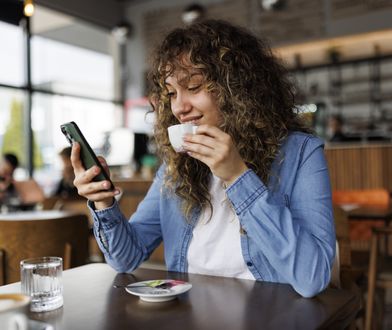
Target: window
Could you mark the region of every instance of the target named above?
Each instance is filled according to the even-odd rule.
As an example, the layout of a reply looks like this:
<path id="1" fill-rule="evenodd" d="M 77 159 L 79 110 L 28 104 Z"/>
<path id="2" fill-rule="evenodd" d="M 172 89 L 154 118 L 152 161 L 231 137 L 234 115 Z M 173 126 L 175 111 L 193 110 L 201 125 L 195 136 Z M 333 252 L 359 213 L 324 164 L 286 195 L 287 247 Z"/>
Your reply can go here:
<path id="1" fill-rule="evenodd" d="M 16 86 L 22 86 L 24 83 L 24 79 L 23 46 L 23 32 L 20 27 L 5 23 L 0 21 L 0 44 L 3 47 L 0 47 L 0 84 Z"/>
<path id="2" fill-rule="evenodd" d="M 61 162 L 58 153 L 69 144 L 59 129 L 63 122 L 74 121 L 78 124 L 93 148 L 100 154 L 104 153 L 108 132 L 122 126 L 123 115 L 121 105 L 114 101 L 114 73 L 115 65 L 112 53 L 112 42 L 110 32 L 84 23 L 71 16 L 61 14 L 37 5 L 35 13 L 31 20 L 31 56 L 30 60 L 32 89 L 29 88 L 25 74 L 25 60 L 27 56 L 23 28 L 0 22 L 0 43 L 8 47 L 0 47 L 0 146 L 3 151 L 16 151 L 25 170 L 24 175 L 29 174 L 26 169 L 30 143 L 25 124 L 31 122 L 33 137 L 32 145 L 34 177 L 42 186 L 46 194 L 50 195 L 61 174 Z M 27 96 L 31 97 L 31 108 L 28 109 Z M 26 116 L 31 111 L 31 118 Z"/>
<path id="3" fill-rule="evenodd" d="M 35 93 L 33 98 L 32 121 L 33 132 L 42 155 L 42 163 L 40 167 L 36 168 L 34 175 L 37 180 L 44 188 L 47 195 L 51 194 L 57 181 L 60 179 L 61 165 L 58 154 L 68 143 L 66 139 L 61 132 L 60 125 L 66 122 L 75 121 L 96 153 L 103 155 L 105 154 L 105 138 L 108 132 L 119 126 L 121 122 L 121 107 L 109 102 L 95 101 L 72 97 L 56 95 L 50 95 L 39 93 Z"/>
<path id="4" fill-rule="evenodd" d="M 27 158 L 26 145 L 25 143 L 26 139 L 25 124 L 25 93 L 20 90 L 8 88 L 0 88 L 0 140 L 1 154 L 9 152 L 13 153 L 17 156 L 21 166 L 15 174 L 16 178 L 21 178 L 27 176 L 26 166 Z"/>
<path id="5" fill-rule="evenodd" d="M 65 43 L 51 40 L 43 37 L 32 37 L 32 82 L 34 87 L 58 93 L 62 93 L 74 95 L 85 96 L 101 99 L 109 100 L 113 99 L 113 61 L 111 56 Z"/>

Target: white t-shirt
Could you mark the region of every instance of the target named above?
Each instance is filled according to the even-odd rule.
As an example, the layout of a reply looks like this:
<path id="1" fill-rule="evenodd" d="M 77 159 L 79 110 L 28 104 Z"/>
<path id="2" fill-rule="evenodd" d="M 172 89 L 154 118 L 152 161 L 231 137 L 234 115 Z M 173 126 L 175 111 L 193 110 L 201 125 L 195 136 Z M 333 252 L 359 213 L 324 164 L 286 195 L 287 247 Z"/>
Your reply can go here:
<path id="1" fill-rule="evenodd" d="M 205 209 L 201 213 L 200 218 L 193 230 L 193 236 L 188 251 L 188 272 L 201 274 L 249 279 L 255 279 L 246 265 L 241 252 L 240 233 L 240 227 L 239 220 L 226 196 L 222 181 L 213 175 L 211 182 L 210 191 L 213 210 L 213 215 L 209 221 L 210 211 Z"/>

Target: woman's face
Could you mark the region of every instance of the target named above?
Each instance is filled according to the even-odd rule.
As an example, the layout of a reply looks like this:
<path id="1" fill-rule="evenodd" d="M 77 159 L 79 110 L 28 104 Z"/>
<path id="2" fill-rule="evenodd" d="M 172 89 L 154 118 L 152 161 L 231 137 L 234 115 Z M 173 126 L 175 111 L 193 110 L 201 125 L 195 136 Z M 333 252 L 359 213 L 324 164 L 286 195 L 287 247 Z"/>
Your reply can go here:
<path id="1" fill-rule="evenodd" d="M 199 126 L 205 124 L 216 126 L 219 126 L 221 119 L 221 113 L 217 105 L 216 99 L 213 93 L 207 91 L 205 87 L 203 76 L 200 72 L 194 70 L 189 72 L 177 71 L 166 79 L 165 83 L 168 90 L 168 96 L 170 100 L 172 113 L 178 119 L 180 123 L 192 123 Z"/>

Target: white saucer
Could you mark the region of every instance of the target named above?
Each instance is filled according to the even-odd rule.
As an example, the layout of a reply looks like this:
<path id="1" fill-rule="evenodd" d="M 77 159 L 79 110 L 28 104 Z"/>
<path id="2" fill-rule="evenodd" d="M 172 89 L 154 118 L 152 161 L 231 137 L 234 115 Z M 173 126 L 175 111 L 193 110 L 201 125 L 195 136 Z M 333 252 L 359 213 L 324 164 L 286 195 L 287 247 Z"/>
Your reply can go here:
<path id="1" fill-rule="evenodd" d="M 188 291 L 192 288 L 192 284 L 182 281 L 170 279 L 165 279 L 163 280 L 156 280 L 144 281 L 131 284 L 126 287 L 126 291 L 129 293 L 140 297 L 141 300 L 148 302 L 162 302 L 169 301 L 175 299 L 179 295 Z M 166 289 L 157 288 L 154 286 L 160 285 L 166 283 L 171 287 Z"/>

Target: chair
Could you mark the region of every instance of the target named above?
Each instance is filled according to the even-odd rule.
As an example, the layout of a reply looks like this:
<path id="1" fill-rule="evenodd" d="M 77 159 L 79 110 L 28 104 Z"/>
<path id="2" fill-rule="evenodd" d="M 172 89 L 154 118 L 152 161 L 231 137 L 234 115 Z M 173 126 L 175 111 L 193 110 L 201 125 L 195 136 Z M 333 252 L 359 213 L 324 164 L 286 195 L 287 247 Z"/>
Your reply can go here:
<path id="1" fill-rule="evenodd" d="M 51 210 L 56 209 L 56 204 L 62 199 L 59 197 L 55 196 L 51 196 L 49 197 L 45 197 L 43 201 L 40 204 L 40 208 L 43 210 Z"/>
<path id="2" fill-rule="evenodd" d="M 339 263 L 341 268 L 347 267 L 351 267 L 351 252 L 349 230 L 349 223 L 347 215 L 339 206 L 334 206 L 333 210 L 334 212 L 334 217 L 336 237 L 339 247 L 339 258 L 340 262 Z"/>
<path id="3" fill-rule="evenodd" d="M 376 288 L 385 289 L 392 289 L 392 257 L 388 255 L 388 251 L 385 251 L 385 244 L 381 244 L 388 236 L 392 236 L 392 228 L 388 227 L 379 227 L 372 229 L 370 252 L 370 257 L 368 277 L 368 292 L 366 308 L 365 330 L 377 329 L 381 329 L 382 325 L 382 313 L 383 299 L 376 300 Z M 376 320 L 374 316 L 376 311 L 380 311 L 379 316 Z"/>
<path id="4" fill-rule="evenodd" d="M 62 215 L 47 217 L 43 216 L 37 219 L 21 218 L 21 216 L 15 216 L 15 219 L 10 219 L 12 215 L 7 216 L 7 219 L 0 219 L 0 259 L 4 259 L 0 266 L 0 285 L 20 281 L 20 270 L 19 265 L 20 261 L 24 259 L 45 256 L 58 256 L 63 258 L 64 269 L 85 264 L 88 258 L 88 240 L 89 230 L 87 216 L 80 214 L 65 213 Z"/>
<path id="5" fill-rule="evenodd" d="M 390 201 L 390 198 L 388 190 L 380 188 L 381 189 L 370 189 L 348 190 L 334 190 L 332 195 L 333 203 L 338 205 L 345 204 L 357 204 L 363 206 L 382 206 L 389 205 Z"/>
<path id="6" fill-rule="evenodd" d="M 153 181 L 145 180 L 118 180 L 114 181 L 114 185 L 122 191 L 121 197 L 119 201 L 119 205 L 124 215 L 128 218 L 135 212 L 139 203 L 143 200 L 151 185 Z"/>
<path id="7" fill-rule="evenodd" d="M 334 190 L 332 196 L 334 205 L 355 204 L 359 206 L 365 206 L 388 207 L 390 202 L 390 197 L 389 192 L 385 189 L 363 189 L 359 190 Z M 364 220 L 350 220 L 349 225 L 349 233 L 352 250 L 359 251 L 368 251 L 371 237 L 371 228 L 377 226 L 384 226 L 384 221 Z"/>
<path id="8" fill-rule="evenodd" d="M 135 212 L 139 203 L 143 200 L 151 185 L 153 181 L 149 180 L 119 180 L 114 182 L 115 186 L 121 189 L 122 193 L 119 203 L 120 208 L 125 216 L 128 218 Z M 162 242 L 153 253 L 150 257 L 146 266 L 156 267 L 160 269 L 164 267 L 164 247 Z"/>
<path id="9" fill-rule="evenodd" d="M 102 253 L 100 250 L 93 234 L 93 218 L 87 206 L 87 200 L 83 198 L 78 198 L 76 199 L 58 199 L 56 203 L 54 204 L 53 209 L 56 209 L 64 211 L 69 211 L 83 214 L 87 217 L 89 225 L 89 237 L 88 241 L 89 249 L 89 260 L 92 262 L 102 262 L 104 258 Z"/>
<path id="10" fill-rule="evenodd" d="M 339 287 L 343 289 L 348 290 L 355 294 L 361 302 L 361 308 L 354 321 L 350 326 L 349 329 L 356 329 L 358 324 L 363 324 L 364 304 L 364 297 L 366 288 L 361 283 L 365 275 L 365 271 L 363 268 L 359 268 L 352 265 L 351 254 L 351 245 L 349 231 L 349 223 L 347 213 L 338 206 L 335 205 L 333 209 L 334 213 L 335 228 L 337 243 L 337 248 L 336 252 L 337 254 L 332 271 L 332 277 L 331 284 L 340 283 Z"/>

